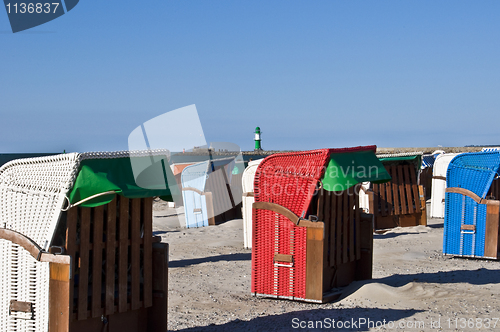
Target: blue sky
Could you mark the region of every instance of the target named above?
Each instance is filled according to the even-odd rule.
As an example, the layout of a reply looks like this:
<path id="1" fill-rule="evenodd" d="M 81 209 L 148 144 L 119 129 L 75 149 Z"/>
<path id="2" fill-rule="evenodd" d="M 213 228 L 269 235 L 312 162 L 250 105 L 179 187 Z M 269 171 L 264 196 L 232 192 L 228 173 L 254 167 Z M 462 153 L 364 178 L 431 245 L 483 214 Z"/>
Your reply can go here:
<path id="1" fill-rule="evenodd" d="M 460 146 L 472 144 L 500 144 L 500 64 L 500 1 L 260 1 L 178 0 L 174 1 L 84 0 L 62 17 L 27 31 L 13 34 L 5 11 L 0 9 L 0 152 L 38 152 L 120 150 L 127 149 L 127 137 L 138 125 L 166 112 L 192 104 L 196 105 L 207 141 L 224 141 L 236 143 L 244 150 L 253 150 L 253 133 L 256 126 L 262 127 L 263 149 L 307 149 L 376 144 L 381 147 L 441 146 Z"/>

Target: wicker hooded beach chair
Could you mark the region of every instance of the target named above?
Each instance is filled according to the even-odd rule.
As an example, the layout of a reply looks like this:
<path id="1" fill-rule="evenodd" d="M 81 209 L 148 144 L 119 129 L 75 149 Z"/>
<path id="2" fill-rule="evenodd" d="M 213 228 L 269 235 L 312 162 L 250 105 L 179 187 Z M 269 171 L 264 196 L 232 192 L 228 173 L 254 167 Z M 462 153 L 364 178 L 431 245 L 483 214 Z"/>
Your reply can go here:
<path id="1" fill-rule="evenodd" d="M 356 280 L 371 279 L 372 270 L 372 216 L 363 214 L 359 207 L 358 196 L 360 183 L 368 181 L 375 182 L 384 182 L 391 179 L 375 155 L 376 146 L 340 149 L 327 149 L 290 153 L 274 154 L 264 159 L 257 168 L 254 184 L 255 200 L 253 206 L 252 287 L 251 291 L 253 295 L 320 303 L 330 301 L 340 294 L 334 290 Z"/>
<path id="2" fill-rule="evenodd" d="M 254 182 L 255 174 L 259 164 L 261 163 L 263 159 L 258 159 L 260 160 L 250 161 L 247 166 L 243 173 L 242 180 L 242 211 L 243 219 L 244 241 L 244 248 L 252 248 L 252 205 L 254 202 Z"/>
<path id="3" fill-rule="evenodd" d="M 443 246 L 443 254 L 462 256 L 499 259 L 499 212 L 500 202 L 498 198 L 498 181 L 494 180 L 498 176 L 500 169 L 500 152 L 491 152 L 465 153 L 457 156 L 450 162 L 446 175 L 446 189 Z M 491 197 L 492 193 L 495 197 Z"/>
<path id="4" fill-rule="evenodd" d="M 130 159 L 149 162 L 162 158 L 163 151 L 142 152 L 88 153 L 74 153 L 11 161 L 0 168 L 0 266 L 0 331 L 85 331 L 94 330 L 119 331 L 166 330 L 167 283 L 166 274 L 169 245 L 160 243 L 152 234 L 152 196 L 171 197 L 170 188 L 164 184 L 158 188 L 140 188 L 134 184 Z M 144 184 L 144 172 L 139 176 Z"/>
<path id="5" fill-rule="evenodd" d="M 430 215 L 431 218 L 444 218 L 445 206 L 446 175 L 449 164 L 453 158 L 454 158 L 460 153 L 447 153 L 445 154 L 441 154 L 437 156 L 433 167 L 432 184 L 431 194 Z"/>

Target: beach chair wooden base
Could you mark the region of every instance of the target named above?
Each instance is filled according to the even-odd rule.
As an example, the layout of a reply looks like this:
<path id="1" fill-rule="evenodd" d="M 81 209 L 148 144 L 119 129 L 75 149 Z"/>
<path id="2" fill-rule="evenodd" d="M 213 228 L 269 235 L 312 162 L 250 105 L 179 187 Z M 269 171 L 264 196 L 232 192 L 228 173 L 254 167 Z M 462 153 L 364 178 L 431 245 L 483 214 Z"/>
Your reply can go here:
<path id="1" fill-rule="evenodd" d="M 277 294 L 280 290 L 276 289 L 276 294 L 265 294 L 254 292 L 254 296 L 293 300 L 316 303 L 324 303 L 334 300 L 340 296 L 341 288 L 347 286 L 354 281 L 372 279 L 373 238 L 373 215 L 362 213 L 358 205 L 358 194 L 346 191 L 339 195 L 320 189 L 317 202 L 312 204 L 317 210 L 318 217 L 322 217 L 324 221 L 301 220 L 297 226 L 306 228 L 306 247 L 295 250 L 305 251 L 305 297 L 296 297 Z M 271 211 L 286 217 L 288 223 L 300 219 L 290 211 L 278 205 L 270 203 L 254 203 L 254 209 Z M 275 270 L 278 279 L 289 272 L 284 271 L 288 262 L 293 263 L 292 255 L 276 255 L 274 257 L 274 263 L 280 271 Z M 277 265 L 276 262 L 283 262 Z"/>
<path id="2" fill-rule="evenodd" d="M 445 255 L 449 255 L 453 256 L 462 257 L 492 259 L 498 260 L 500 257 L 500 229 L 499 225 L 500 221 L 500 201 L 491 199 L 482 199 L 470 191 L 460 188 L 446 188 L 447 193 L 460 194 L 465 198 L 466 197 L 472 198 L 478 206 L 484 207 L 486 204 L 486 214 L 485 219 L 478 220 L 476 225 L 466 224 L 462 224 L 457 227 L 451 227 L 449 224 L 448 236 L 451 237 L 458 238 L 457 232 L 464 233 L 475 237 L 478 242 L 484 243 L 484 254 L 482 255 L 450 254 L 445 252 Z M 484 227 L 484 234 L 480 235 L 477 231 L 480 227 Z M 484 241 L 485 242 L 479 237 L 484 236 Z"/>
<path id="3" fill-rule="evenodd" d="M 375 230 L 391 229 L 397 227 L 409 227 L 422 225 L 425 226 L 427 225 L 427 221 L 425 211 L 421 212 L 423 213 L 408 215 L 392 215 L 383 217 L 379 215 L 375 220 Z"/>
<path id="4" fill-rule="evenodd" d="M 98 331 L 116 332 L 167 331 L 168 277 L 168 244 L 158 242 L 162 239 L 152 236 L 152 198 L 130 199 L 118 196 L 107 205 L 94 208 L 73 207 L 63 216 L 66 236 L 65 242 L 62 246 L 73 263 L 69 275 L 73 276 L 62 285 L 56 272 L 51 271 L 51 282 L 55 284 L 50 290 L 51 303 L 56 305 L 50 311 L 51 332 L 75 332 Z M 66 308 L 67 314 L 60 315 L 61 307 Z"/>

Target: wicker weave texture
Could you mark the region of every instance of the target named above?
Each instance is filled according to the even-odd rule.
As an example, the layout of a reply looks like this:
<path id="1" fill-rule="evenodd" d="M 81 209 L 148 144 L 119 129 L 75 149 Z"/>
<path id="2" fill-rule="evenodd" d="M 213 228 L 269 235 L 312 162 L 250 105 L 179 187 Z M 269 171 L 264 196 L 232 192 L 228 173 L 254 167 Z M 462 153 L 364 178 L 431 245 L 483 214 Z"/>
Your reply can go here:
<path id="1" fill-rule="evenodd" d="M 52 237 L 60 215 L 61 209 L 65 203 L 66 194 L 72 186 L 77 173 L 79 162 L 79 154 L 74 153 L 44 157 L 14 160 L 0 168 L 0 212 L 2 227 L 17 231 L 30 238 L 43 248 L 47 249 Z"/>
<path id="2" fill-rule="evenodd" d="M 445 206 L 446 174 L 449 164 L 454 157 L 458 155 L 458 153 L 441 154 L 437 156 L 433 168 L 433 176 L 431 188 L 432 192 L 431 193 L 430 218 L 444 218 Z"/>

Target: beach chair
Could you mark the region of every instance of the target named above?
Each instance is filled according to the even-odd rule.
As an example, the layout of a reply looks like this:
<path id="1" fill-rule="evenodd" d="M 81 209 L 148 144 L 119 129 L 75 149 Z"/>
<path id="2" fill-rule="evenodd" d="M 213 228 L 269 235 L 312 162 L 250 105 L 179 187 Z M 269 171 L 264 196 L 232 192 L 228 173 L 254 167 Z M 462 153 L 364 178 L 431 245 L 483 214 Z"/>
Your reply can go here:
<path id="1" fill-rule="evenodd" d="M 243 169 L 242 163 L 238 162 L 233 158 L 225 158 L 205 161 L 188 166 L 183 169 L 181 177 L 182 193 L 185 214 L 186 228 L 203 227 L 230 220 L 241 216 L 240 203 L 241 205 L 241 173 L 238 168 Z M 236 168 L 238 171 L 233 174 Z"/>
<path id="2" fill-rule="evenodd" d="M 424 191 L 425 199 L 426 200 L 431 198 L 432 184 L 432 180 L 434 164 L 437 156 L 442 153 L 440 150 L 439 152 L 435 152 L 431 154 L 426 154 L 422 155 L 422 161 L 421 166 L 418 177 L 418 184 L 422 186 Z"/>
<path id="3" fill-rule="evenodd" d="M 252 248 L 252 205 L 254 202 L 254 179 L 257 168 L 263 159 L 258 159 L 260 160 L 250 161 L 247 166 L 243 173 L 242 180 L 242 207 L 244 238 L 244 248 Z"/>
<path id="4" fill-rule="evenodd" d="M 210 192 L 205 192 L 206 179 L 210 161 L 206 161 L 185 167 L 182 172 L 181 179 L 183 202 L 186 223 L 185 228 L 202 227 L 210 225 L 215 225 L 213 210 L 212 195 Z"/>
<path id="5" fill-rule="evenodd" d="M 359 206 L 362 210 L 362 211 L 366 213 L 370 213 L 370 197 L 369 190 L 370 192 L 371 183 L 369 182 L 364 182 L 358 187 L 360 188 L 359 195 Z"/>
<path id="6" fill-rule="evenodd" d="M 489 147 L 485 148 L 482 148 L 481 152 L 491 152 L 500 151 L 500 147 Z"/>
<path id="7" fill-rule="evenodd" d="M 341 149 L 329 149 L 277 154 L 265 158 L 257 168 L 254 184 L 253 224 L 252 233 L 252 295 L 259 296 L 322 303 L 332 300 L 340 294 L 335 289 L 346 285 L 355 280 L 371 279 L 372 269 L 372 216 L 361 213 L 358 201 L 359 184 L 366 181 L 377 182 L 389 181 L 389 176 L 375 155 L 375 146 Z"/>
<path id="8" fill-rule="evenodd" d="M 131 167 L 131 159 L 149 161 L 162 155 L 163 151 L 134 152 L 67 154 L 11 161 L 0 168 L 0 215 L 2 222 L 0 230 L 0 284 L 0 330 L 5 331 L 104 331 L 166 331 L 168 246 L 152 236 L 152 196 L 172 197 L 171 188 L 162 183 L 159 189 L 137 187 Z M 143 182 L 147 170 L 139 175 Z"/>
<path id="9" fill-rule="evenodd" d="M 446 177 L 446 189 L 443 246 L 443 253 L 449 255 L 498 259 L 499 245 L 499 213 L 500 201 L 488 195 L 491 191 L 494 180 L 498 175 L 500 167 L 500 152 L 491 152 L 465 153 L 455 157 L 449 164 Z M 498 192 L 498 185 L 494 191 Z"/>
<path id="10" fill-rule="evenodd" d="M 437 156 L 433 167 L 432 184 L 431 194 L 430 215 L 431 218 L 444 218 L 445 208 L 445 201 L 446 179 L 446 174 L 448 166 L 452 159 L 456 157 L 460 153 L 448 153 L 446 154 L 441 154 Z"/>
<path id="11" fill-rule="evenodd" d="M 370 193 L 370 211 L 374 216 L 374 226 L 375 230 L 387 229 L 397 227 L 405 227 L 423 225 L 427 225 L 426 210 L 426 203 L 422 186 L 418 185 L 418 174 L 421 164 L 421 157 L 422 153 L 407 153 L 383 155 L 377 156 L 393 180 L 380 184 L 373 184 Z"/>

